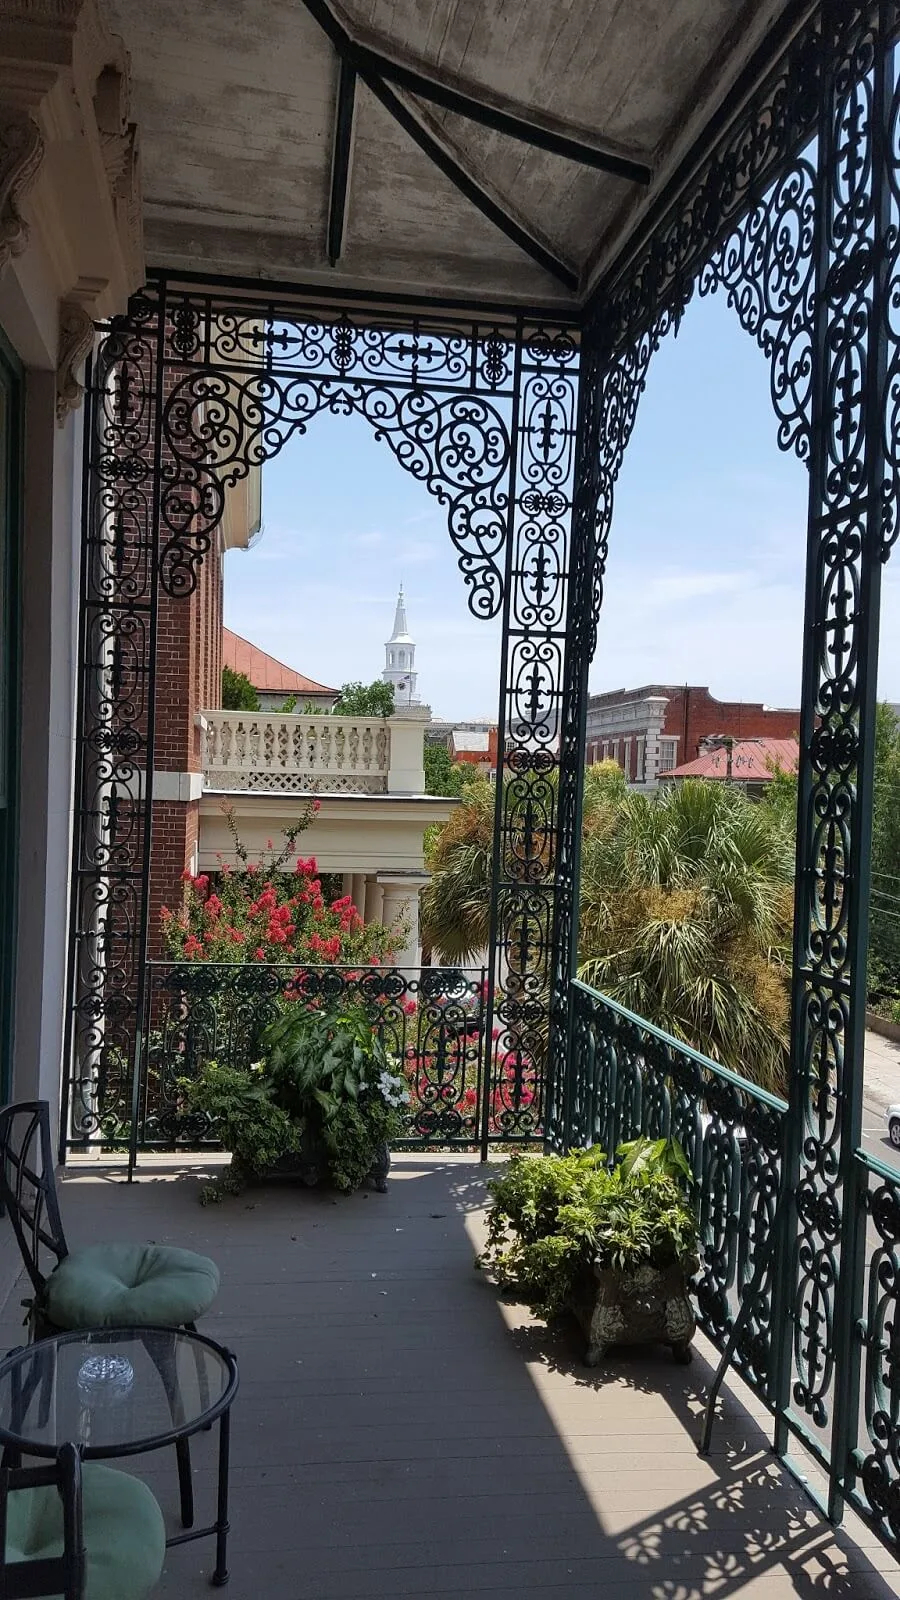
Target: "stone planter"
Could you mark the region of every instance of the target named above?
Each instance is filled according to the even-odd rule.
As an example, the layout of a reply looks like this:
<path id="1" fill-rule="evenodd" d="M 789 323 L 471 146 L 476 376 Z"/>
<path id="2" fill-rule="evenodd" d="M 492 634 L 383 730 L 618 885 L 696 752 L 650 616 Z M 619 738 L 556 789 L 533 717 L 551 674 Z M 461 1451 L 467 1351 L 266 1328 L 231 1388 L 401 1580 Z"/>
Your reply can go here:
<path id="1" fill-rule="evenodd" d="M 298 1182 L 308 1187 L 313 1187 L 328 1180 L 328 1164 L 326 1152 L 320 1141 L 306 1135 L 300 1150 L 284 1156 L 257 1181 L 264 1182 Z M 391 1153 L 388 1145 L 383 1143 L 377 1150 L 367 1181 L 373 1188 L 382 1193 L 387 1192 L 387 1180 L 391 1165 Z"/>
<path id="2" fill-rule="evenodd" d="M 690 1346 L 696 1325 L 688 1293 L 686 1275 L 681 1265 L 673 1265 L 662 1269 L 647 1265 L 630 1272 L 608 1267 L 595 1267 L 584 1275 L 569 1303 L 588 1340 L 585 1365 L 597 1366 L 610 1346 L 651 1343 L 668 1344 L 677 1362 L 687 1363 L 691 1358 Z"/>

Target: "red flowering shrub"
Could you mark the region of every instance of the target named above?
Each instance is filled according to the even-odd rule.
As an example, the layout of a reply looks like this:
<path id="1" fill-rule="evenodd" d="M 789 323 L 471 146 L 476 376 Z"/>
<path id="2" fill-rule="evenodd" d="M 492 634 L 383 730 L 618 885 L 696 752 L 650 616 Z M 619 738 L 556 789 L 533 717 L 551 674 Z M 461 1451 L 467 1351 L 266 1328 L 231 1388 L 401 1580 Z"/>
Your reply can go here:
<path id="1" fill-rule="evenodd" d="M 239 863 L 237 868 L 223 864 L 215 885 L 208 874 L 184 874 L 183 904 L 177 913 L 163 907 L 162 915 L 165 943 L 173 959 L 228 964 L 250 962 L 305 965 L 390 964 L 406 933 L 402 927 L 365 926 L 349 895 L 325 902 L 315 857 L 292 856 L 298 834 L 307 826 L 316 807 L 312 804 L 303 818 L 285 833 L 285 844 L 277 854 L 269 847 L 257 862 L 251 862 L 235 831 L 233 816 L 227 812 Z"/>

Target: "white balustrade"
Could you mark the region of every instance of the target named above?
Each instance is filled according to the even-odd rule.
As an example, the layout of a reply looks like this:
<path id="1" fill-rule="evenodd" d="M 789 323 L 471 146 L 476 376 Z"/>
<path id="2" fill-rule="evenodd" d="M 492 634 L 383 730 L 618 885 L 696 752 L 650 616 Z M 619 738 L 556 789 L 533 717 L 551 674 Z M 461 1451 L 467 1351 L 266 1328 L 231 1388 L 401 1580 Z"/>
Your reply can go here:
<path id="1" fill-rule="evenodd" d="M 381 719 L 217 710 L 202 712 L 203 743 L 202 764 L 206 790 L 249 790 L 286 793 L 309 792 L 340 792 L 381 794 L 401 787 L 391 781 L 392 721 Z M 401 752 L 404 779 L 410 770 L 409 731 L 405 723 L 395 742 Z M 417 767 L 421 768 L 424 725 L 421 721 L 415 727 L 419 745 Z"/>

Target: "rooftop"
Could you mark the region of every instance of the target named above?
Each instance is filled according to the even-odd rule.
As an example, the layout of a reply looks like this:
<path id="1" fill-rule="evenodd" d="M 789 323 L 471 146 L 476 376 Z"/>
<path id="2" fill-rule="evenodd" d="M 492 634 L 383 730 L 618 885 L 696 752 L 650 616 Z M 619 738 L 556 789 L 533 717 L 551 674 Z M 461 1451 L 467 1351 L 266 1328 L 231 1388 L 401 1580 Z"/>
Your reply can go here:
<path id="1" fill-rule="evenodd" d="M 294 670 L 227 628 L 223 628 L 223 665 L 246 676 L 257 691 L 268 692 L 327 695 L 336 696 L 339 691 L 312 680 Z"/>
<path id="2" fill-rule="evenodd" d="M 739 781 L 764 782 L 772 779 L 774 767 L 791 774 L 796 773 L 799 762 L 799 745 L 797 739 L 781 739 L 760 737 L 733 741 L 731 752 L 731 770 L 733 778 Z M 725 779 L 727 775 L 729 752 L 723 745 L 704 752 L 697 758 L 659 776 L 664 779 L 685 778 Z"/>
<path id="3" fill-rule="evenodd" d="M 830 1600 L 888 1600 L 900 1592 L 900 1574 L 888 1554 L 852 1515 L 838 1534 L 827 1526 L 769 1452 L 766 1436 L 731 1378 L 709 1458 L 696 1455 L 698 1416 L 711 1371 L 709 1347 L 699 1341 L 692 1366 L 678 1367 L 666 1352 L 619 1354 L 595 1372 L 581 1366 L 581 1345 L 564 1331 L 552 1335 L 473 1270 L 489 1171 L 465 1156 L 431 1157 L 397 1156 L 388 1193 L 338 1198 L 321 1190 L 258 1189 L 216 1207 L 199 1207 L 197 1170 L 147 1161 L 130 1187 L 116 1168 L 70 1166 L 60 1188 L 64 1219 L 73 1245 L 111 1237 L 177 1242 L 213 1255 L 222 1270 L 222 1291 L 200 1330 L 235 1350 L 241 1382 L 233 1410 L 228 1593 L 236 1600 L 424 1600 L 523 1600 L 793 1600 L 799 1595 Z M 214 1543 L 207 1539 L 169 1551 L 158 1600 L 206 1600 Z M 171 1532 L 177 1527 L 177 1480 L 172 1450 L 116 1463 L 147 1478 L 162 1506 Z M 212 1509 L 216 1429 L 192 1438 L 198 1522 Z M 22 1281 L 5 1271 L 4 1349 L 22 1342 Z M 4 1267 L 13 1260 L 8 1223 L 0 1234 Z"/>

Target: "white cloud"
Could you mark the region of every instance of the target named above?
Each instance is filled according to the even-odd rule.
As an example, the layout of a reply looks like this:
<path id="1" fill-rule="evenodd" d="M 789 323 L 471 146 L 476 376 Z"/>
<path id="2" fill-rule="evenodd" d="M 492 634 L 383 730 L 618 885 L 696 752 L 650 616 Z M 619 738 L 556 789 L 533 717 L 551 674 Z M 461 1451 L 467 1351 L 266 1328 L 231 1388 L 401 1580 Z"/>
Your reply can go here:
<path id="1" fill-rule="evenodd" d="M 738 572 L 671 572 L 652 577 L 646 588 L 646 596 L 648 604 L 665 605 L 674 602 L 739 591 L 752 583 L 752 576 Z"/>

